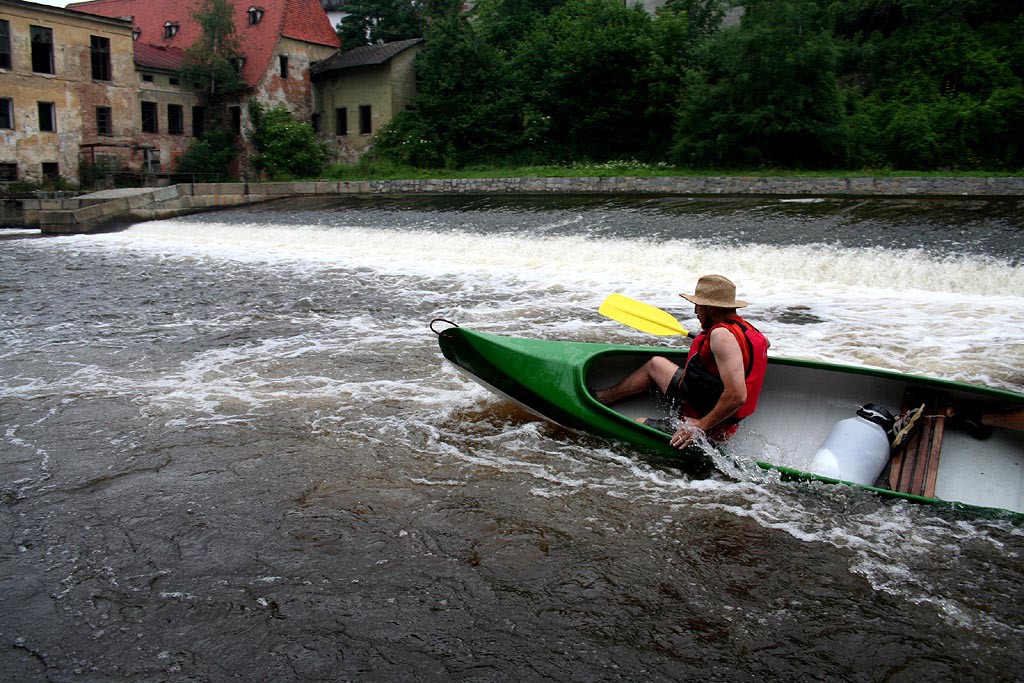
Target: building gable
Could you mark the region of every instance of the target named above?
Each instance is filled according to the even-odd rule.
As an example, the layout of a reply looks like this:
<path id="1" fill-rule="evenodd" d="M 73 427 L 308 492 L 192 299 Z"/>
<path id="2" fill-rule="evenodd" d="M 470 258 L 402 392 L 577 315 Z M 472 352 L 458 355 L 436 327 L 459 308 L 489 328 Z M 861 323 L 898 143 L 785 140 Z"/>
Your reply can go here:
<path id="1" fill-rule="evenodd" d="M 277 65 L 273 63 L 277 45 L 282 37 L 325 47 L 339 47 L 340 41 L 318 0 L 228 0 L 234 11 L 236 32 L 245 61 L 241 71 L 242 77 L 250 87 L 256 87 L 268 71 L 274 70 Z M 135 27 L 138 41 L 161 47 L 172 48 L 183 51 L 196 42 L 202 31 L 191 16 L 201 4 L 201 0 L 95 0 L 69 5 L 69 9 L 109 17 L 131 17 Z"/>

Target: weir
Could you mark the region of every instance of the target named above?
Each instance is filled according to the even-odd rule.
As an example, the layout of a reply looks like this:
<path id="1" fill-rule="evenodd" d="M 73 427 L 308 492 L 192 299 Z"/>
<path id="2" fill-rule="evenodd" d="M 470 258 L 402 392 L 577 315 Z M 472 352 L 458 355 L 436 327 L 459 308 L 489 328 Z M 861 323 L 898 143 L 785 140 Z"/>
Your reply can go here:
<path id="1" fill-rule="evenodd" d="M 974 177 L 966 178 L 914 177 L 812 178 L 703 176 L 699 177 L 539 177 L 476 179 L 428 179 L 400 180 L 182 184 L 159 188 L 129 188 L 102 191 L 71 198 L 22 200 L 25 227 L 39 227 L 44 234 L 84 234 L 146 220 L 161 219 L 297 196 L 420 194 L 591 194 L 596 193 L 619 194 L 702 195 L 755 195 L 793 197 L 825 196 L 868 197 L 1024 197 L 1024 177 Z"/>

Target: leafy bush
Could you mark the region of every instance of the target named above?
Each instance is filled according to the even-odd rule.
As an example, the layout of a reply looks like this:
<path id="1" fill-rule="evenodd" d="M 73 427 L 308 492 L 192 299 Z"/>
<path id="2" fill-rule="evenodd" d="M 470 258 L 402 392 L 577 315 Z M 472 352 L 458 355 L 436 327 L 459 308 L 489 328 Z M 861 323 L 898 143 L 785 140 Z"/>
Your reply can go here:
<path id="1" fill-rule="evenodd" d="M 265 171 L 272 181 L 306 177 L 316 177 L 321 173 L 328 158 L 328 152 L 325 146 L 318 142 L 310 125 L 297 122 L 287 109 L 280 107 L 266 111 L 254 100 L 250 100 L 249 111 L 253 128 L 249 135 L 257 151 L 251 160 L 256 170 Z"/>
<path id="2" fill-rule="evenodd" d="M 237 150 L 234 145 L 234 135 L 230 130 L 223 128 L 214 128 L 206 130 L 201 137 L 192 141 L 186 153 L 177 158 L 176 170 L 185 173 L 191 173 L 214 177 L 225 178 L 230 177 L 229 166 L 237 155 Z"/>

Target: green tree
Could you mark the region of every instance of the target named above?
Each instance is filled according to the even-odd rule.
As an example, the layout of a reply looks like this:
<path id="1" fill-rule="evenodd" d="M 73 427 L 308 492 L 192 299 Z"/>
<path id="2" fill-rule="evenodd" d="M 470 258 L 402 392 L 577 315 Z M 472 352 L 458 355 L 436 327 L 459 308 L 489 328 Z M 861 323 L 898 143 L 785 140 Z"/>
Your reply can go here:
<path id="1" fill-rule="evenodd" d="M 850 121 L 852 134 L 851 161 L 856 164 L 885 164 L 903 168 L 926 169 L 953 168 L 1018 168 L 1024 165 L 1024 117 L 1020 104 L 1024 97 L 1024 41 L 1019 40 L 1024 27 L 1024 7 L 1017 3 L 999 3 L 982 0 L 935 0 L 925 3 L 908 0 L 857 0 L 832 5 L 836 36 L 844 44 L 843 79 L 853 111 Z"/>
<path id="2" fill-rule="evenodd" d="M 713 36 L 720 29 L 727 10 L 730 3 L 726 0 L 667 0 L 663 7 L 659 9 L 659 13 L 669 13 L 686 18 L 685 42 L 687 46 L 694 47 Z"/>
<path id="3" fill-rule="evenodd" d="M 272 180 L 284 180 L 292 178 L 315 177 L 322 171 L 329 154 L 324 146 L 318 142 L 310 125 L 297 122 L 286 108 L 280 107 L 265 111 L 261 105 L 254 100 L 250 100 L 249 107 L 250 120 L 253 126 L 249 136 L 258 152 L 251 158 L 254 167 L 267 173 Z"/>
<path id="4" fill-rule="evenodd" d="M 506 54 L 513 54 L 541 20 L 548 16 L 554 9 L 565 4 L 568 0 L 480 0 L 474 8 L 473 12 L 478 19 L 482 37 L 490 44 Z"/>
<path id="5" fill-rule="evenodd" d="M 835 166 L 845 161 L 847 142 L 844 104 L 837 80 L 839 51 L 816 0 L 751 0 L 739 28 L 722 31 L 708 42 L 703 52 L 702 69 L 694 71 L 681 103 L 679 125 L 673 152 L 674 162 L 690 165 Z"/>
<path id="6" fill-rule="evenodd" d="M 541 20 L 515 57 L 516 72 L 521 74 L 530 143 L 544 147 L 556 158 L 602 160 L 618 158 L 652 158 L 669 143 L 671 136 L 671 113 L 681 78 L 680 58 L 686 53 L 673 46 L 687 23 L 677 14 L 668 11 L 655 18 L 639 8 L 627 8 L 614 0 L 570 0 Z"/>
<path id="7" fill-rule="evenodd" d="M 245 90 L 247 86 L 239 73 L 241 53 L 234 23 L 232 6 L 225 0 L 204 0 L 193 13 L 193 17 L 202 30 L 195 43 L 186 49 L 181 71 L 183 77 L 189 80 L 203 91 L 211 105 L 219 104 Z M 223 115 L 218 109 L 214 109 L 214 117 Z"/>
<path id="8" fill-rule="evenodd" d="M 338 25 L 337 31 L 342 43 L 342 50 L 349 50 L 357 47 L 423 37 L 427 19 L 431 10 L 430 4 L 425 0 L 347 0 L 342 7 L 347 14 Z"/>
<path id="9" fill-rule="evenodd" d="M 457 167 L 499 158 L 516 149 L 521 139 L 522 122 L 521 106 L 508 65 L 496 49 L 484 40 L 476 27 L 465 18 L 453 12 L 436 20 L 428 29 L 425 46 L 416 61 L 418 92 L 413 109 L 399 114 L 375 139 L 374 152 L 397 163 L 433 167 Z"/>

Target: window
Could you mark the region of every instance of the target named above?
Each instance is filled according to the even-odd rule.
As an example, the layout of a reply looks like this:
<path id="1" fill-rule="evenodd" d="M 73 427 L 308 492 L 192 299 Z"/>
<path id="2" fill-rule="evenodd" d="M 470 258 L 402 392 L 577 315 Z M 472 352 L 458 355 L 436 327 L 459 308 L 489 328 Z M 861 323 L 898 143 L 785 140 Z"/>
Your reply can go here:
<path id="1" fill-rule="evenodd" d="M 146 172 L 153 173 L 160 173 L 160 149 L 146 149 L 144 152 L 144 163 Z"/>
<path id="2" fill-rule="evenodd" d="M 184 124 L 183 105 L 168 104 L 167 109 L 168 133 L 174 135 L 180 135 L 184 133 Z"/>
<path id="3" fill-rule="evenodd" d="M 134 27 L 131 33 L 133 42 L 138 40 L 142 34 L 142 30 L 138 27 Z"/>
<path id="4" fill-rule="evenodd" d="M 344 136 L 348 134 L 347 115 L 347 108 L 337 108 L 335 111 L 335 134 L 338 136 Z"/>
<path id="5" fill-rule="evenodd" d="M 119 158 L 115 155 L 109 154 L 96 154 L 94 158 L 94 168 L 97 173 L 105 175 L 119 172 L 121 167 Z"/>
<path id="6" fill-rule="evenodd" d="M 110 39 L 96 36 L 91 36 L 91 61 L 92 77 L 94 80 L 111 81 L 110 43 Z"/>
<path id="7" fill-rule="evenodd" d="M 258 25 L 262 19 L 264 14 L 264 9 L 256 6 L 252 6 L 247 10 L 248 16 L 248 25 L 253 26 Z"/>
<path id="8" fill-rule="evenodd" d="M 287 55 L 280 55 L 279 60 L 280 74 L 281 78 L 286 79 L 288 78 L 288 59 L 289 59 Z"/>
<path id="9" fill-rule="evenodd" d="M 142 132 L 147 133 L 157 133 L 159 130 L 158 119 L 157 104 L 153 102 L 144 102 L 141 103 L 142 125 Z"/>
<path id="10" fill-rule="evenodd" d="M 175 36 L 179 29 L 179 23 L 175 22 L 167 21 L 164 25 L 164 33 L 163 35 L 164 39 L 169 39 Z"/>
<path id="11" fill-rule="evenodd" d="M 241 106 L 231 106 L 229 109 L 231 124 L 231 129 L 236 135 L 241 133 Z"/>
<path id="12" fill-rule="evenodd" d="M 168 81 L 170 85 L 178 85 L 181 83 L 180 82 L 179 78 L 175 77 L 170 77 L 169 76 Z"/>
<path id="13" fill-rule="evenodd" d="M 368 135 L 372 133 L 371 118 L 371 105 L 361 105 L 359 109 L 360 134 Z"/>
<path id="14" fill-rule="evenodd" d="M 18 177 L 18 168 L 16 163 L 0 163 L 0 181 L 10 182 L 17 181 Z"/>
<path id="15" fill-rule="evenodd" d="M 51 102 L 38 102 L 39 130 L 42 132 L 56 132 L 57 129 L 56 124 L 55 105 Z"/>
<path id="16" fill-rule="evenodd" d="M 99 105 L 96 109 L 96 121 L 97 135 L 104 136 L 112 136 L 113 132 L 112 117 L 112 108 Z"/>
<path id="17" fill-rule="evenodd" d="M 192 135 L 195 137 L 201 137 L 205 130 L 205 108 L 198 106 L 194 106 L 192 109 Z"/>
<path id="18" fill-rule="evenodd" d="M 313 113 L 311 117 L 311 127 L 315 135 L 320 133 L 320 113 Z"/>
<path id="19" fill-rule="evenodd" d="M 13 100 L 10 98 L 0 98 L 0 129 L 14 129 L 14 115 Z"/>
<path id="20" fill-rule="evenodd" d="M 59 180 L 60 176 L 59 168 L 59 164 L 55 162 L 44 162 L 41 164 L 42 168 L 42 175 L 44 180 L 53 182 Z"/>
<path id="21" fill-rule="evenodd" d="M 36 26 L 30 26 L 31 55 L 32 67 L 32 72 L 54 74 L 53 53 L 53 40 L 52 29 Z"/>
<path id="22" fill-rule="evenodd" d="M 143 74 L 142 73 L 141 78 L 143 82 L 153 83 L 154 81 L 154 76 L 151 74 Z"/>
<path id="23" fill-rule="evenodd" d="M 0 20 L 0 69 L 12 69 L 10 32 L 10 23 L 6 20 Z"/>

